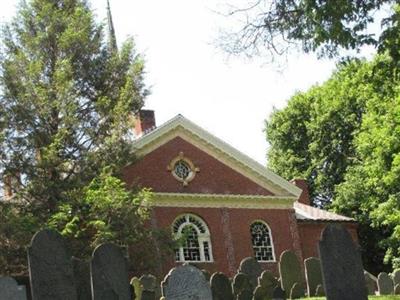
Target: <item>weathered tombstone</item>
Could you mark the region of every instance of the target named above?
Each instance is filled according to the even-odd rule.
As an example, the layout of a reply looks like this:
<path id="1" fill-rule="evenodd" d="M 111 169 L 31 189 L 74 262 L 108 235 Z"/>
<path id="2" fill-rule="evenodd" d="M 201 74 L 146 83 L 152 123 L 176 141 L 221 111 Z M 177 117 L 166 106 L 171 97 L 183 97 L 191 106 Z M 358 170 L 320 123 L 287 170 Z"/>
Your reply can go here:
<path id="1" fill-rule="evenodd" d="M 400 295 L 400 284 L 396 284 L 394 288 L 394 294 L 396 295 Z"/>
<path id="2" fill-rule="evenodd" d="M 282 289 L 287 293 L 285 294 L 290 294 L 291 289 L 296 282 L 300 283 L 303 281 L 302 276 L 302 272 L 300 264 L 296 255 L 292 251 L 286 250 L 281 254 L 279 264 L 279 268 L 280 280 Z"/>
<path id="3" fill-rule="evenodd" d="M 75 281 L 76 289 L 77 287 L 78 300 L 84 300 L 91 299 L 91 293 L 90 270 L 90 263 L 87 261 L 81 260 L 77 258 L 73 257 L 72 256 L 72 261 Z"/>
<path id="4" fill-rule="evenodd" d="M 261 265 L 258 262 L 254 257 L 248 257 L 243 259 L 240 263 L 239 268 L 239 273 L 243 273 L 247 275 L 253 288 L 254 289 L 257 285 L 257 280 L 260 275 L 262 271 Z"/>
<path id="5" fill-rule="evenodd" d="M 136 300 L 140 300 L 141 298 L 143 288 L 141 284 L 139 279 L 137 277 L 133 277 L 130 282 L 131 285 L 133 289 L 135 296 L 134 294 L 134 299 Z"/>
<path id="6" fill-rule="evenodd" d="M 71 258 L 68 254 L 63 240 L 60 234 L 51 230 L 46 229 L 38 232 L 32 238 L 31 244 L 28 248 L 28 262 L 31 286 L 32 300 L 52 300 L 57 299 L 74 300 L 78 299 Z"/>
<path id="7" fill-rule="evenodd" d="M 233 288 L 233 292 L 235 296 L 238 296 L 241 292 L 245 290 L 253 292 L 252 291 L 252 286 L 249 279 L 247 275 L 243 273 L 238 273 L 234 276 L 232 286 Z"/>
<path id="8" fill-rule="evenodd" d="M 186 264 L 172 269 L 165 278 L 162 284 L 163 288 L 162 293 L 166 300 L 189 300 L 193 299 L 212 300 L 212 295 L 210 286 L 203 274 L 199 269 L 193 266 Z"/>
<path id="9" fill-rule="evenodd" d="M 365 288 L 365 283 L 362 263 L 360 255 L 349 233 L 342 225 L 334 224 L 329 224 L 323 231 L 321 235 L 321 239 L 319 243 L 319 249 L 324 287 L 327 298 L 331 300 L 367 300 L 367 292 Z"/>
<path id="10" fill-rule="evenodd" d="M 212 293 L 213 300 L 232 300 L 234 299 L 232 291 L 232 286 L 228 278 L 222 273 L 218 272 L 219 273 L 214 273 L 211 277 L 210 281 Z"/>
<path id="11" fill-rule="evenodd" d="M 325 296 L 325 292 L 323 286 L 324 285 L 318 285 L 316 289 L 315 294 L 317 297 L 321 297 Z"/>
<path id="12" fill-rule="evenodd" d="M 368 295 L 375 295 L 375 293 L 377 285 L 377 281 L 376 277 L 369 273 L 370 272 L 364 271 L 364 275 L 366 286 L 366 290 L 367 288 Z"/>
<path id="13" fill-rule="evenodd" d="M 397 270 L 394 270 L 392 275 L 393 279 L 394 285 L 400 284 L 400 269 L 395 269 Z"/>
<path id="14" fill-rule="evenodd" d="M 296 282 L 291 289 L 290 294 L 290 299 L 296 299 L 303 298 L 305 297 L 304 290 L 304 289 L 301 284 Z"/>
<path id="15" fill-rule="evenodd" d="M 27 298 L 25 287 L 21 286 L 18 286 L 16 280 L 10 277 L 0 277 L 0 300 L 26 300 Z"/>
<path id="16" fill-rule="evenodd" d="M 209 271 L 208 273 L 208 271 L 204 269 L 200 270 L 204 273 L 203 274 L 208 282 L 209 280 L 210 282 L 211 275 Z"/>
<path id="17" fill-rule="evenodd" d="M 237 295 L 236 299 L 239 300 L 252 300 L 253 296 L 253 295 L 252 291 L 248 290 L 244 290 L 242 291 Z"/>
<path id="18" fill-rule="evenodd" d="M 259 300 L 272 299 L 273 292 L 274 290 L 278 285 L 278 280 L 274 277 L 272 273 L 268 271 L 263 271 L 261 275 L 258 279 L 258 285 L 254 291 L 254 300 Z"/>
<path id="19" fill-rule="evenodd" d="M 279 286 L 275 288 L 273 292 L 272 300 L 286 300 L 286 294 L 284 290 Z"/>
<path id="20" fill-rule="evenodd" d="M 393 294 L 394 290 L 394 287 L 392 279 L 391 279 L 387 273 L 383 272 L 381 272 L 378 276 L 378 287 L 379 295 L 389 295 Z"/>
<path id="21" fill-rule="evenodd" d="M 307 293 L 309 297 L 311 297 L 315 296 L 316 289 L 318 285 L 322 285 L 322 275 L 320 261 L 319 259 L 314 257 L 309 257 L 311 258 L 307 258 L 304 262 L 306 279 L 307 287 Z"/>
<path id="22" fill-rule="evenodd" d="M 127 263 L 122 251 L 119 247 L 113 244 L 107 243 L 99 246 L 95 249 L 92 256 L 91 267 L 92 297 L 93 300 L 131 300 L 132 298 L 129 281 Z"/>
<path id="23" fill-rule="evenodd" d="M 142 288 L 142 294 L 140 299 L 143 300 L 154 300 L 156 296 L 157 282 L 157 280 L 155 276 L 148 274 L 150 275 L 144 275 L 139 278 Z"/>
<path id="24" fill-rule="evenodd" d="M 258 285 L 260 286 L 267 287 L 271 287 L 275 288 L 279 283 L 278 281 L 271 272 L 267 271 L 263 271 L 258 279 Z"/>

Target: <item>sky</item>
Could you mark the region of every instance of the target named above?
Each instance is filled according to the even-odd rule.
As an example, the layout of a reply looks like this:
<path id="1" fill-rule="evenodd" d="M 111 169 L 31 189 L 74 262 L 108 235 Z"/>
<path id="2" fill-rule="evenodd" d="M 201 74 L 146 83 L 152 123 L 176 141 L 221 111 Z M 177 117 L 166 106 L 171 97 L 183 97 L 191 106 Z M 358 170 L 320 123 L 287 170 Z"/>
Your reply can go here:
<path id="1" fill-rule="evenodd" d="M 267 143 L 263 132 L 265 121 L 274 108 L 280 109 L 284 107 L 291 96 L 298 91 L 305 91 L 313 85 L 325 81 L 335 68 L 335 61 L 319 60 L 313 55 L 292 54 L 283 68 L 265 63 L 265 58 L 255 58 L 251 61 L 228 56 L 216 47 L 214 42 L 221 26 L 229 25 L 230 20 L 216 13 L 223 2 L 219 0 L 172 0 L 168 1 L 150 0 L 110 0 L 112 13 L 118 44 L 122 43 L 129 35 L 134 38 L 138 51 L 144 55 L 146 63 L 146 81 L 151 90 L 151 95 L 147 98 L 145 108 L 155 110 L 157 126 L 180 114 L 262 164 L 266 164 Z M 8 22 L 15 15 L 17 0 L 0 0 L 0 23 Z M 106 22 L 106 0 L 90 0 L 91 5 L 99 22 Z"/>

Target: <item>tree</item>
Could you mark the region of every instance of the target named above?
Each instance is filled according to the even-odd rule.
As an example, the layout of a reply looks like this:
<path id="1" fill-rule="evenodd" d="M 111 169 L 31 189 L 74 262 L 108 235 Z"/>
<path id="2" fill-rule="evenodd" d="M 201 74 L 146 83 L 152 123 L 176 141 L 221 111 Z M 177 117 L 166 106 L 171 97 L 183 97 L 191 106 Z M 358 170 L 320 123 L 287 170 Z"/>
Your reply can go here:
<path id="1" fill-rule="evenodd" d="M 271 146 L 268 155 L 268 164 L 274 171 L 288 179 L 295 177 L 305 177 L 310 186 L 313 205 L 329 207 L 338 212 L 354 218 L 359 222 L 360 243 L 363 250 L 363 257 L 366 268 L 374 272 L 381 271 L 383 258 L 387 249 L 386 262 L 396 265 L 399 255 L 398 248 L 397 221 L 398 202 L 394 201 L 398 189 L 394 183 L 387 179 L 396 180 L 396 158 L 398 154 L 397 116 L 398 110 L 398 80 L 396 64 L 388 55 L 379 55 L 371 62 L 353 60 L 340 66 L 330 79 L 320 86 L 316 86 L 304 93 L 298 93 L 290 99 L 286 108 L 272 114 L 266 124 L 267 139 Z"/>
<path id="2" fill-rule="evenodd" d="M 0 174 L 4 181 L 12 184 L 14 197 L 12 203 L 0 202 L 1 225 L 0 242 L 7 246 L 5 255 L 0 260 L 1 265 L 16 266 L 12 271 L 21 271 L 25 263 L 23 249 L 35 231 L 54 222 L 60 216 L 66 213 L 66 207 L 71 208 L 72 219 L 64 224 L 58 223 L 57 228 L 65 234 L 79 237 L 80 233 L 68 230 L 73 226 L 76 215 L 80 212 L 90 219 L 78 221 L 100 226 L 105 222 L 104 208 L 88 200 L 93 186 L 92 179 L 98 178 L 105 168 L 111 176 L 117 175 L 120 168 L 133 158 L 132 150 L 129 141 L 130 117 L 141 108 L 148 93 L 144 83 L 144 61 L 135 51 L 133 41 L 129 40 L 123 44 L 120 51 L 104 41 L 103 26 L 96 23 L 87 2 L 83 0 L 32 0 L 27 3 L 22 0 L 15 19 L 3 29 L 0 68 Z M 125 233 L 123 224 L 106 222 L 107 231 L 97 228 L 95 232 L 103 237 L 106 231 L 111 239 L 123 243 L 130 242 L 117 234 L 117 229 Z M 136 197 L 118 194 L 114 204 L 106 204 L 114 207 L 116 214 L 120 213 L 122 205 L 119 196 L 127 203 Z M 143 222 L 132 223 L 126 222 L 125 226 L 132 225 L 131 231 L 137 233 Z M 91 207 L 86 215 L 82 210 L 87 206 Z M 138 212 L 132 211 L 125 218 Z M 146 199 L 139 194 L 138 199 Z"/>
<path id="3" fill-rule="evenodd" d="M 395 4 L 394 0 L 363 0 L 359 1 L 349 0 L 328 1 L 290 0 L 255 0 L 242 7 L 231 6 L 227 14 L 232 17 L 237 17 L 238 21 L 236 26 L 223 33 L 220 39 L 220 44 L 228 53 L 252 56 L 264 53 L 274 56 L 287 53 L 294 47 L 300 47 L 305 52 L 316 52 L 321 56 L 333 57 L 339 54 L 341 50 L 358 50 L 365 45 L 377 46 L 382 51 L 390 48 L 393 53 L 398 53 L 398 23 L 400 16 L 398 7 L 394 6 L 389 15 L 385 17 L 380 9 Z M 382 32 L 377 34 L 370 24 L 380 21 L 382 17 Z"/>

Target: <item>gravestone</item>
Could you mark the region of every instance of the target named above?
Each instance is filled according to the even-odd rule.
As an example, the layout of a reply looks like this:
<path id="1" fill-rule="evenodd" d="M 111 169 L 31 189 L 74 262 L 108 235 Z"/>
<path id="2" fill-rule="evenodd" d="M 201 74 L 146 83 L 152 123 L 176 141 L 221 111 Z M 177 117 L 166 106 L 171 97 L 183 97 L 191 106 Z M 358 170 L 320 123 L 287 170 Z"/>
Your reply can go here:
<path id="1" fill-rule="evenodd" d="M 135 297 L 134 299 L 140 300 L 141 298 L 143 288 L 140 281 L 137 277 L 133 277 L 130 282 L 130 283 L 133 288 L 135 294 L 134 297 Z"/>
<path id="2" fill-rule="evenodd" d="M 400 295 L 400 284 L 396 284 L 394 288 L 394 294 L 396 295 Z"/>
<path id="3" fill-rule="evenodd" d="M 296 255 L 292 251 L 286 250 L 281 254 L 279 264 L 279 270 L 281 286 L 284 291 L 285 291 L 287 295 L 291 295 L 290 294 L 291 289 L 296 282 L 303 282 L 302 276 L 302 272 L 300 264 Z"/>
<path id="4" fill-rule="evenodd" d="M 243 259 L 240 263 L 238 272 L 241 273 L 245 274 L 248 276 L 253 289 L 257 286 L 257 280 L 260 275 L 262 271 L 261 265 L 258 262 L 254 257 L 248 257 Z"/>
<path id="5" fill-rule="evenodd" d="M 367 300 L 367 292 L 365 286 L 364 273 L 360 254 L 353 242 L 349 233 L 342 225 L 334 224 L 329 224 L 323 231 L 321 235 L 321 239 L 319 243 L 319 249 L 324 287 L 327 298 L 331 300 Z"/>
<path id="6" fill-rule="evenodd" d="M 77 300 L 78 298 L 75 282 L 71 257 L 67 252 L 64 242 L 60 234 L 51 230 L 46 229 L 38 232 L 32 238 L 31 244 L 28 248 L 28 263 L 31 286 L 32 300 L 52 300 L 56 299 L 71 300 Z"/>
<path id="7" fill-rule="evenodd" d="M 244 290 L 242 291 L 238 294 L 236 299 L 239 300 L 252 300 L 253 298 L 253 293 L 249 290 Z"/>
<path id="8" fill-rule="evenodd" d="M 187 264 L 185 264 L 172 269 L 165 278 L 162 284 L 163 288 L 162 293 L 166 300 L 192 300 L 190 299 L 212 300 L 212 294 L 211 289 L 209 284 L 205 278 L 203 273 L 197 268 Z"/>
<path id="9" fill-rule="evenodd" d="M 397 270 L 394 270 L 393 274 L 392 274 L 394 285 L 400 284 L 400 269 L 395 269 Z"/>
<path id="10" fill-rule="evenodd" d="M 325 296 L 325 292 L 323 286 L 324 285 L 318 285 L 316 289 L 315 294 L 317 297 L 321 297 Z"/>
<path id="11" fill-rule="evenodd" d="M 26 300 L 27 298 L 26 291 L 24 286 L 18 286 L 16 280 L 10 277 L 0 277 L 0 300 Z"/>
<path id="12" fill-rule="evenodd" d="M 305 297 L 304 290 L 304 289 L 301 284 L 296 282 L 291 289 L 290 294 L 290 299 L 298 299 L 303 298 Z"/>
<path id="13" fill-rule="evenodd" d="M 210 281 L 213 299 L 214 300 L 232 300 L 234 299 L 232 290 L 232 286 L 230 280 L 223 273 L 217 272 L 219 273 L 214 273 L 211 277 Z"/>
<path id="14" fill-rule="evenodd" d="M 368 272 L 366 271 L 364 271 L 364 275 L 366 286 L 366 290 L 367 288 L 368 295 L 375 295 L 375 291 L 377 290 L 377 278 Z"/>
<path id="15" fill-rule="evenodd" d="M 272 299 L 273 292 L 274 290 L 278 285 L 278 280 L 274 277 L 272 273 L 268 271 L 263 271 L 258 279 L 258 285 L 254 291 L 254 300 L 259 300 Z"/>
<path id="16" fill-rule="evenodd" d="M 272 300 L 286 300 L 286 294 L 284 290 L 279 286 L 275 288 L 273 292 Z"/>
<path id="17" fill-rule="evenodd" d="M 204 269 L 200 270 L 204 273 L 203 274 L 208 282 L 210 281 L 211 275 L 209 271 L 208 273 L 208 271 Z"/>
<path id="18" fill-rule="evenodd" d="M 90 262 L 73 257 L 72 258 L 72 262 L 74 274 L 76 289 L 77 287 L 78 300 L 82 300 L 91 299 L 91 293 L 90 270 Z"/>
<path id="19" fill-rule="evenodd" d="M 142 294 L 140 299 L 143 300 L 153 300 L 156 298 L 157 280 L 155 276 L 153 275 L 144 275 L 139 278 L 142 288 Z"/>
<path id="20" fill-rule="evenodd" d="M 322 285 L 322 275 L 320 261 L 319 259 L 314 257 L 309 257 L 311 258 L 307 258 L 304 262 L 306 279 L 307 287 L 307 293 L 309 297 L 311 297 L 315 296 L 316 289 L 318 285 Z"/>
<path id="21" fill-rule="evenodd" d="M 394 287 L 392 279 L 391 279 L 387 273 L 383 272 L 381 272 L 378 276 L 378 287 L 379 295 L 389 295 L 393 294 L 394 290 Z"/>
<path id="22" fill-rule="evenodd" d="M 99 246 L 95 249 L 92 256 L 91 267 L 92 297 L 93 300 L 131 300 L 132 298 L 129 281 L 127 263 L 122 251 L 118 246 L 110 243 L 106 243 Z"/>
<path id="23" fill-rule="evenodd" d="M 252 286 L 250 282 L 249 278 L 246 274 L 242 273 L 238 273 L 234 276 L 232 285 L 233 289 L 233 292 L 235 296 L 239 295 L 242 291 L 246 290 L 252 292 Z"/>

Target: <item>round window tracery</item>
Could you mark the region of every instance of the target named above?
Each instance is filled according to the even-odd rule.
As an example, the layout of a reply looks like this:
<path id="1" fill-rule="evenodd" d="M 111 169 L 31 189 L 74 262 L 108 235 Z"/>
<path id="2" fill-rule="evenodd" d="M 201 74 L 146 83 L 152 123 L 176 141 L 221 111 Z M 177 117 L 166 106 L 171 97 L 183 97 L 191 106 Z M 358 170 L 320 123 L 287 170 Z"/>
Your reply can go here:
<path id="1" fill-rule="evenodd" d="M 178 156 L 171 161 L 167 168 L 168 171 L 171 171 L 172 175 L 179 181 L 183 183 L 183 185 L 187 185 L 190 181 L 194 179 L 196 173 L 199 172 L 199 168 L 195 167 L 195 166 L 191 160 L 184 156 L 183 152 L 180 152 Z"/>

